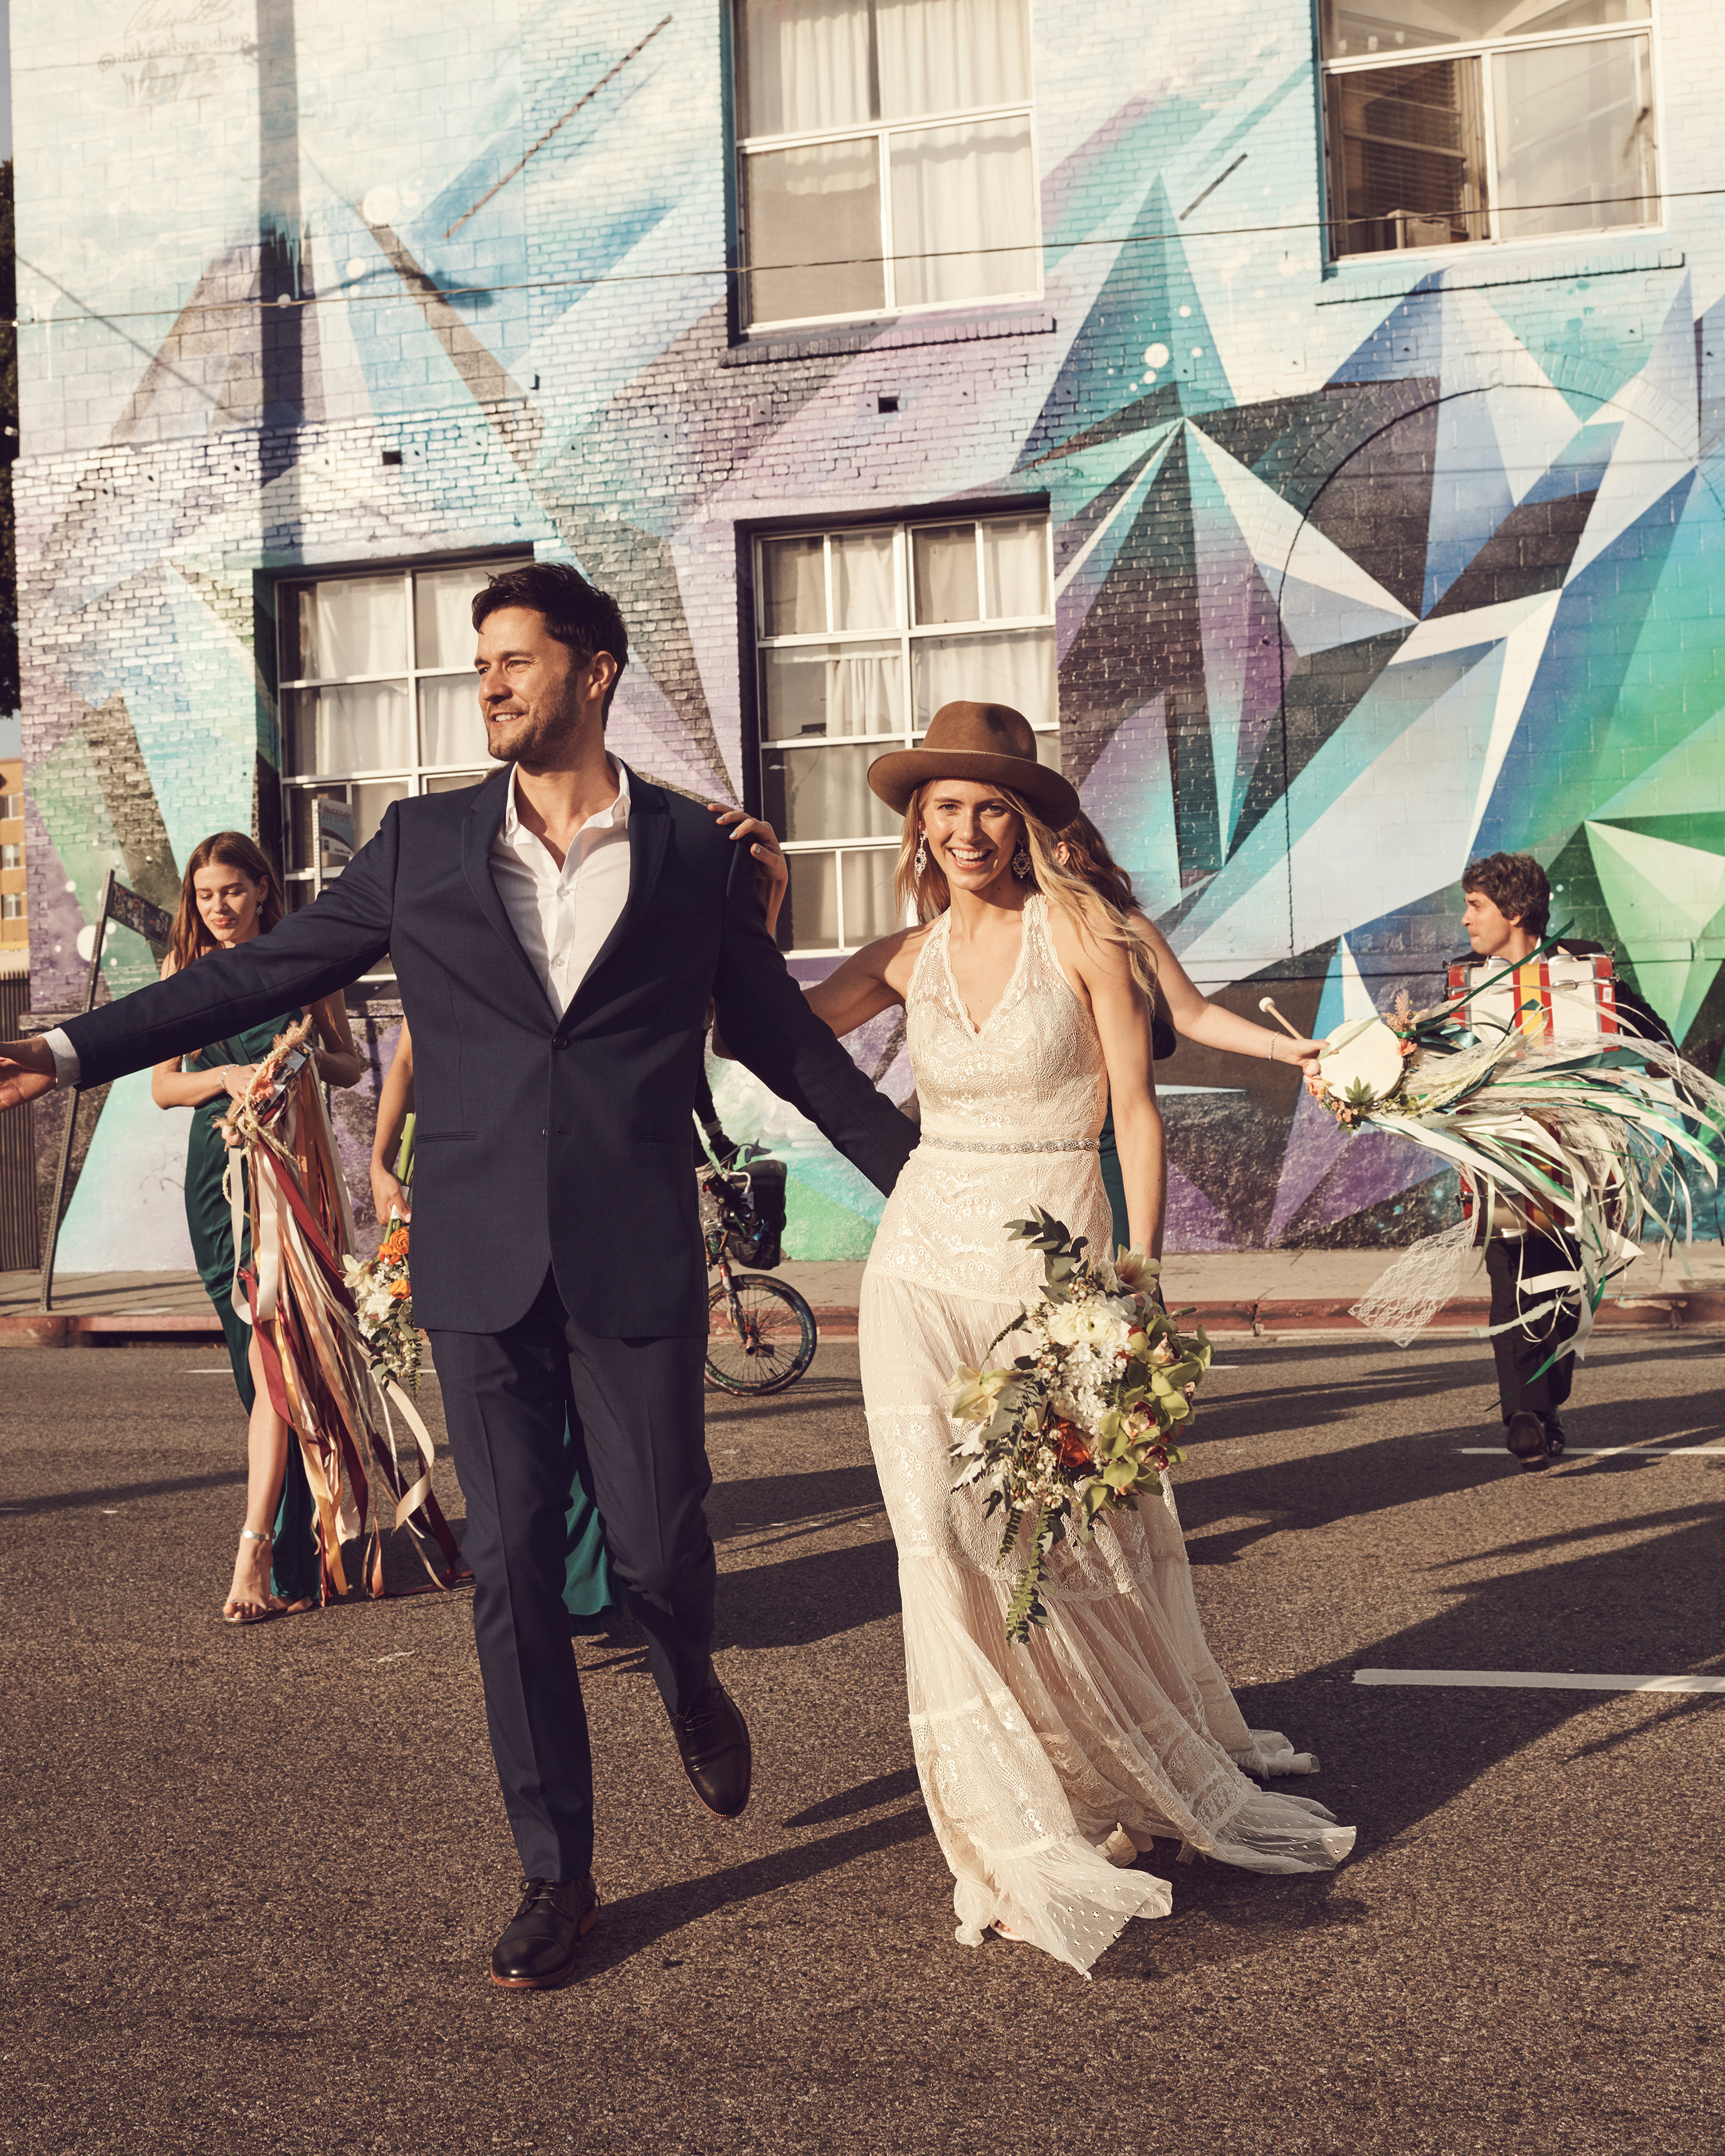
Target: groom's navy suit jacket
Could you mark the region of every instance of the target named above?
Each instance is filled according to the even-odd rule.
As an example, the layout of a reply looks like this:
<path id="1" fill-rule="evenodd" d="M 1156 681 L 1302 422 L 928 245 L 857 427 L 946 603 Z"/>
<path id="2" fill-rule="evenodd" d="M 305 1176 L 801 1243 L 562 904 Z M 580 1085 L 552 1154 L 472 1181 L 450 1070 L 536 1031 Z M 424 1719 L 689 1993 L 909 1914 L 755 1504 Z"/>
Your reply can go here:
<path id="1" fill-rule="evenodd" d="M 66 1024 L 88 1086 L 188 1051 L 344 988 L 390 953 L 413 1038 L 416 1132 L 412 1266 L 415 1321 L 431 1329 L 495 1334 L 524 1317 L 552 1270 L 570 1317 L 602 1337 L 705 1334 L 706 1276 L 691 1166 L 691 1117 L 710 994 L 732 1053 L 807 1116 L 881 1189 L 889 1191 L 916 1139 L 916 1128 L 865 1080 L 825 1025 L 811 1014 L 766 930 L 749 852 L 701 806 L 630 773 L 629 894 L 622 916 L 561 1019 L 516 936 L 490 875 L 490 852 L 506 813 L 506 770 L 470 790 L 402 800 L 319 901 L 246 945 L 208 955 L 177 974 Z"/>

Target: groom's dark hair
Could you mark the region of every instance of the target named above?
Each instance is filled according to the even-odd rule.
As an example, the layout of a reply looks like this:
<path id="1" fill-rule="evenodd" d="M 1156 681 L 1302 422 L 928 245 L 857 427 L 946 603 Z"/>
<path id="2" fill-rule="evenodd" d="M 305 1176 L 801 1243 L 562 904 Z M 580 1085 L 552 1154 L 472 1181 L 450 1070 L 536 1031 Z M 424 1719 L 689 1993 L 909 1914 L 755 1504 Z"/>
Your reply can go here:
<path id="1" fill-rule="evenodd" d="M 547 634 L 567 646 L 584 665 L 601 651 L 608 652 L 616 661 L 617 673 L 605 695 L 603 712 L 606 717 L 629 655 L 628 634 L 620 608 L 614 598 L 589 583 L 577 569 L 566 564 L 535 562 L 507 569 L 496 575 L 474 597 L 471 612 L 475 632 L 492 612 L 511 606 L 537 612 L 543 617 Z"/>

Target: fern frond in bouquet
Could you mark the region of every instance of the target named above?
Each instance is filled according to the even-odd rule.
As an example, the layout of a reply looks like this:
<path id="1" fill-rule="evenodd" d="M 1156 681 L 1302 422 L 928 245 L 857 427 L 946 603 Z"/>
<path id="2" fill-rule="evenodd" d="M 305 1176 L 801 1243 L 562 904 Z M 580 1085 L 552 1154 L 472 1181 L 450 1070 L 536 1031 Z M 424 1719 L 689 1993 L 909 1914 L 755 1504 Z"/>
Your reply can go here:
<path id="1" fill-rule="evenodd" d="M 1202 1327 L 1185 1335 L 1158 1301 L 1159 1262 L 1135 1250 L 1088 1256 L 1086 1241 L 1038 1208 L 1029 1219 L 1008 1224 L 1008 1233 L 1044 1253 L 1043 1292 L 990 1342 L 985 1355 L 1010 1339 L 1022 1344 L 1009 1365 L 958 1371 L 951 1382 L 952 1419 L 968 1428 L 951 1449 L 960 1470 L 954 1487 L 986 1490 L 985 1516 L 1001 1515 L 1000 1563 L 1024 1556 L 1005 1618 L 1009 1640 L 1021 1645 L 1047 1617 L 1040 1591 L 1048 1556 L 1058 1539 L 1083 1544 L 1106 1514 L 1163 1492 L 1166 1471 L 1185 1457 L 1174 1441 L 1193 1419 L 1193 1398 L 1212 1355 Z"/>

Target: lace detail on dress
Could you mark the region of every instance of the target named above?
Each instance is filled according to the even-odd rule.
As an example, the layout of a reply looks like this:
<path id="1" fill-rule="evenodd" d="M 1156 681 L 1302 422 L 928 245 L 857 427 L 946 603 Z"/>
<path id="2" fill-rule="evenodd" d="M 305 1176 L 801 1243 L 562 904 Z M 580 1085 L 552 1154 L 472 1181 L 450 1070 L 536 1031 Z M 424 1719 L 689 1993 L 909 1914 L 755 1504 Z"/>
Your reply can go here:
<path id="1" fill-rule="evenodd" d="M 1082 1549 L 1060 1545 L 1045 1575 L 1049 1621 L 1024 1649 L 1007 1645 L 1004 1614 L 1019 1564 L 999 1563 L 1000 1527 L 975 1491 L 953 1491 L 946 1386 L 959 1364 L 980 1365 L 992 1338 L 1041 1285 L 1040 1259 L 1006 1237 L 1006 1224 L 1039 1204 L 1104 1248 L 1111 1227 L 1094 1146 L 1106 1104 L 1106 1068 L 1093 1021 L 1058 968 L 1040 894 L 1024 906 L 1020 957 L 1000 1003 L 980 1029 L 973 1025 L 952 978 L 945 916 L 925 943 L 906 995 L 907 1029 L 925 1134 L 888 1202 L 864 1281 L 859 1332 L 871 1444 L 899 1553 L 911 1732 L 925 1800 L 954 1876 L 959 1941 L 976 1945 L 993 1921 L 1085 1972 L 1132 1917 L 1167 1914 L 1170 1889 L 1143 1871 L 1117 1869 L 1101 1851 L 1120 1830 L 1141 1851 L 1159 1835 L 1248 1869 L 1305 1871 L 1339 1862 L 1353 1839 L 1320 1804 L 1261 1792 L 1244 1775 L 1312 1772 L 1316 1763 L 1276 1732 L 1249 1731 L 1204 1641 L 1173 1495 L 1109 1520 Z"/>
<path id="2" fill-rule="evenodd" d="M 938 919 L 922 951 L 906 997 L 907 1041 L 916 1075 L 923 1137 L 888 1203 L 871 1254 L 870 1266 L 953 1294 L 1028 1301 L 1041 1281 L 1040 1259 L 1024 1246 L 1006 1241 L 1005 1223 L 1040 1204 L 1073 1229 L 1106 1245 L 1112 1229 L 1094 1150 L 1106 1106 L 1106 1071 L 1095 1025 L 1061 973 L 1047 932 L 1045 900 L 1036 893 L 1024 907 L 1020 957 L 999 1002 L 979 1029 L 973 1024 L 951 974 L 948 913 Z"/>

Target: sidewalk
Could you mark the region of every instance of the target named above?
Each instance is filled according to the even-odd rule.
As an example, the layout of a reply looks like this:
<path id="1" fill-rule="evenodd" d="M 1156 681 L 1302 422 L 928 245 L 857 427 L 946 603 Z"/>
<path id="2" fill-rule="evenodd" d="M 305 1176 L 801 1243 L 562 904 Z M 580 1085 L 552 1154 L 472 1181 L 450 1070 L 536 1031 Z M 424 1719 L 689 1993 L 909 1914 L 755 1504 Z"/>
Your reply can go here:
<path id="1" fill-rule="evenodd" d="M 1172 1305 L 1194 1307 L 1196 1318 L 1212 1332 L 1274 1336 L 1302 1331 L 1358 1332 L 1349 1310 L 1399 1255 L 1394 1250 L 1307 1250 L 1171 1255 L 1165 1262 L 1166 1290 Z M 58 1274 L 51 1313 L 39 1312 L 37 1275 L 0 1273 L 0 1345 L 213 1344 L 222 1338 L 213 1312 L 196 1275 L 160 1273 Z M 1725 1246 L 1712 1242 L 1666 1257 L 1655 1247 L 1615 1286 L 1595 1320 L 1599 1326 L 1685 1329 L 1725 1326 Z M 788 1260 L 776 1273 L 809 1299 L 824 1332 L 833 1338 L 854 1336 L 863 1264 Z M 1477 1293 L 1450 1302 L 1434 1322 L 1437 1328 L 1470 1328 L 1486 1322 L 1486 1299 L 1482 1273 Z"/>

